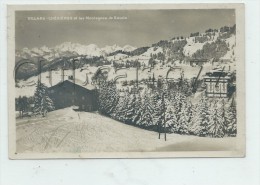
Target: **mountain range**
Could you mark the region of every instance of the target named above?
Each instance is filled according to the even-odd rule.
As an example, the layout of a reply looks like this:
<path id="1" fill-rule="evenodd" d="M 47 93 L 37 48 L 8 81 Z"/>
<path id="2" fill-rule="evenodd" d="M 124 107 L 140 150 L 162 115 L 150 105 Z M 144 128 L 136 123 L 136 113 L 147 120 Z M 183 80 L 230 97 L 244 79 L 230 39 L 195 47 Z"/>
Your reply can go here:
<path id="1" fill-rule="evenodd" d="M 63 57 L 68 57 L 78 55 L 87 55 L 91 57 L 105 56 L 116 51 L 119 51 L 130 52 L 136 49 L 137 48 L 129 45 L 126 45 L 122 47 L 121 47 L 115 44 L 111 46 L 106 46 L 100 49 L 97 45 L 93 44 L 85 45 L 77 43 L 67 42 L 65 42 L 61 44 L 54 47 L 49 47 L 45 46 L 39 47 L 35 47 L 31 49 L 27 48 L 24 48 L 20 50 L 16 50 L 16 61 L 18 61 L 21 59 L 33 59 L 39 57 L 41 57 L 49 61 L 50 61 L 56 58 Z"/>
<path id="2" fill-rule="evenodd" d="M 54 47 L 49 47 L 45 46 L 32 48 L 33 49 L 24 48 L 20 50 L 16 50 L 16 63 L 20 61 L 29 61 L 37 64 L 39 57 L 44 59 L 42 70 L 46 71 L 51 68 L 52 69 L 68 68 L 71 66 L 70 61 L 76 59 L 78 60 L 77 69 L 86 65 L 98 67 L 104 65 L 112 65 L 117 68 L 124 67 L 133 67 L 135 62 L 138 61 L 141 65 L 146 66 L 153 64 L 157 64 L 161 66 L 167 65 L 167 66 L 171 65 L 188 64 L 191 59 L 202 59 L 219 63 L 228 62 L 235 66 L 236 58 L 236 25 L 230 27 L 226 26 L 222 27 L 219 29 L 209 29 L 202 33 L 196 32 L 187 37 L 179 36 L 166 40 L 161 40 L 149 46 L 138 48 L 128 45 L 121 47 L 117 45 L 107 46 L 100 48 L 96 44 L 85 45 L 77 43 L 65 42 Z M 37 65 L 24 65 L 19 70 L 18 74 L 16 74 L 16 79 L 24 79 L 37 74 Z"/>

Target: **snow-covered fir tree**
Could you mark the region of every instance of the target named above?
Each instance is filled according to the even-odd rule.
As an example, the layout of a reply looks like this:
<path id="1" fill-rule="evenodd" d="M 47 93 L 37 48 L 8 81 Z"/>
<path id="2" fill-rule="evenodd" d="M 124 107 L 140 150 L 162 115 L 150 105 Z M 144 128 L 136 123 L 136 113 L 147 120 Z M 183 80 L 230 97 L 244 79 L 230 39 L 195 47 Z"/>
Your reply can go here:
<path id="1" fill-rule="evenodd" d="M 170 103 L 172 106 L 174 117 L 174 121 L 171 123 L 175 123 L 171 125 L 171 131 L 175 133 L 179 133 L 182 134 L 186 133 L 185 125 L 181 125 L 185 123 L 185 118 L 181 116 L 186 116 L 185 108 L 185 96 L 178 92 L 176 92 L 172 97 L 171 95 Z M 167 108 L 166 111 L 167 113 Z"/>
<path id="2" fill-rule="evenodd" d="M 234 106 L 229 106 L 226 110 L 225 117 L 225 121 L 226 129 L 225 131 L 227 136 L 234 136 L 232 137 L 236 136 L 237 132 L 237 122 L 236 111 L 236 107 Z"/>
<path id="3" fill-rule="evenodd" d="M 213 137 L 236 136 L 236 111 L 234 107 L 228 106 L 226 105 L 228 101 L 224 100 L 209 99 L 202 94 L 197 103 L 192 103 L 187 95 L 178 90 L 169 88 L 167 83 L 164 82 L 164 79 L 160 79 L 160 88 L 156 87 L 152 88 L 147 87 L 138 92 L 131 92 L 127 90 L 120 92 L 116 89 L 116 84 L 111 82 L 106 82 L 100 85 L 99 94 L 100 112 L 124 123 L 136 125 L 144 128 L 153 130 L 162 133 L 171 132 L 179 134 L 191 134 L 206 137 L 208 136 Z"/>
<path id="4" fill-rule="evenodd" d="M 192 126 L 190 131 L 195 135 L 202 136 L 207 136 L 208 134 L 208 126 L 210 114 L 209 113 L 209 103 L 208 99 L 204 96 L 202 96 L 198 104 L 196 105 L 195 106 L 192 122 Z"/>
<path id="5" fill-rule="evenodd" d="M 215 101 L 211 103 L 211 105 L 209 109 L 210 114 L 209 118 L 208 129 L 208 135 L 212 137 L 223 137 L 224 135 L 224 116 L 223 118 L 224 110 L 222 106 L 221 108 L 221 105 L 218 100 L 215 100 Z"/>
<path id="6" fill-rule="evenodd" d="M 177 119 L 174 111 L 175 111 L 174 107 L 173 105 L 169 103 L 169 104 L 166 105 L 165 118 L 166 123 L 167 127 L 168 130 L 172 132 L 176 132 Z"/>
<path id="7" fill-rule="evenodd" d="M 98 96 L 99 104 L 99 109 L 101 113 L 107 115 L 111 115 L 113 112 L 117 104 L 118 100 L 118 92 L 116 88 L 116 84 L 114 82 L 110 81 L 105 81 L 100 84 Z"/>
<path id="8" fill-rule="evenodd" d="M 165 104 L 164 94 L 158 90 L 154 93 L 153 97 L 153 117 L 154 123 L 157 127 L 157 130 L 159 134 L 159 139 L 160 137 L 160 133 L 165 132 L 164 128 L 165 114 L 166 107 Z"/>
<path id="9" fill-rule="evenodd" d="M 132 122 L 138 125 L 141 125 L 141 121 L 142 109 L 142 101 L 140 93 L 138 93 L 134 96 L 136 96 L 134 106 L 133 104 L 134 109 L 134 113 L 132 118 Z"/>
<path id="10" fill-rule="evenodd" d="M 111 113 L 112 117 L 116 117 L 114 118 L 125 123 L 126 119 L 127 105 L 128 105 L 129 97 L 129 92 L 127 91 L 123 91 L 125 92 L 121 92 L 121 96 L 120 96 L 116 106 L 112 114 Z"/>
<path id="11" fill-rule="evenodd" d="M 144 92 L 144 96 L 143 98 L 144 100 L 142 106 L 142 113 L 140 117 L 140 122 L 142 126 L 148 127 L 153 125 L 154 124 L 153 117 L 153 113 L 154 111 L 152 106 L 152 102 L 151 98 L 150 91 L 149 92 L 146 88 Z"/>
<path id="12" fill-rule="evenodd" d="M 126 123 L 130 124 L 134 123 L 132 121 L 135 114 L 135 110 L 136 98 L 135 94 L 130 94 L 129 99 L 127 103 L 126 109 L 125 120 Z"/>
<path id="13" fill-rule="evenodd" d="M 33 111 L 35 115 L 41 115 L 46 116 L 47 112 L 52 111 L 55 109 L 53 101 L 51 99 L 48 94 L 47 86 L 46 86 L 42 83 L 39 80 L 37 83 L 36 89 L 34 95 L 34 107 Z"/>
<path id="14" fill-rule="evenodd" d="M 188 134 L 189 132 L 189 128 L 190 112 L 189 112 L 190 110 L 186 101 L 186 99 L 181 99 L 181 103 L 180 112 L 178 114 L 178 120 L 177 125 L 178 123 L 178 128 L 177 133 L 184 134 Z"/>
<path id="15" fill-rule="evenodd" d="M 190 133 L 190 129 L 192 125 L 192 121 L 194 114 L 194 107 L 190 99 L 188 99 L 187 102 L 187 110 L 188 124 L 187 122 L 188 130 L 189 135 Z"/>

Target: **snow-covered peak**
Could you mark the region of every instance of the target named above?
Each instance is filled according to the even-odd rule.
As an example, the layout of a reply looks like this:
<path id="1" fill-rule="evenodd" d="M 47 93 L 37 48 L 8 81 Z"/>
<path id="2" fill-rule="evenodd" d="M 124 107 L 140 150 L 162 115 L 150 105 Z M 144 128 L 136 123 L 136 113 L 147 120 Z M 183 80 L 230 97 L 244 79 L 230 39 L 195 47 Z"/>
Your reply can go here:
<path id="1" fill-rule="evenodd" d="M 126 45 L 123 47 L 123 51 L 130 52 L 138 48 L 128 45 Z"/>
<path id="2" fill-rule="evenodd" d="M 100 49 L 97 45 L 93 44 L 90 44 L 86 46 L 87 49 L 94 50 L 100 50 Z M 81 46 L 82 46 L 82 45 L 81 44 Z"/>
<path id="3" fill-rule="evenodd" d="M 45 45 L 41 47 L 35 47 L 31 49 L 27 48 L 23 48 L 23 49 L 17 52 L 16 56 L 22 57 L 25 58 L 36 57 L 41 56 L 48 60 L 51 60 L 58 56 L 61 56 L 69 54 L 68 53 L 81 55 L 96 56 L 103 56 L 119 50 L 126 51 L 131 51 L 137 48 L 127 45 L 123 47 L 121 47 L 116 44 L 109 46 L 108 45 L 102 48 L 100 48 L 95 44 L 91 44 L 87 45 L 76 43 L 69 42 L 65 42 L 50 48 Z"/>
<path id="4" fill-rule="evenodd" d="M 51 49 L 44 45 L 44 47 L 43 45 L 40 49 L 44 52 L 51 52 Z"/>
<path id="5" fill-rule="evenodd" d="M 77 44 L 69 42 L 65 42 L 61 44 L 54 47 L 54 51 L 55 50 L 63 52 L 68 51 L 72 51 L 79 47 L 79 44 Z"/>
<path id="6" fill-rule="evenodd" d="M 104 52 L 108 54 L 119 50 L 122 50 L 122 47 L 119 46 L 115 44 L 111 46 L 106 45 L 105 47 L 101 48 Z"/>
<path id="7" fill-rule="evenodd" d="M 102 48 L 101 48 L 104 52 L 108 54 L 116 51 L 120 50 L 128 52 L 130 52 L 136 49 L 137 48 L 129 45 L 126 45 L 122 47 L 119 46 L 115 44 L 111 46 L 108 46 L 108 45 Z"/>
<path id="8" fill-rule="evenodd" d="M 29 48 L 26 47 L 22 49 L 22 53 L 23 52 L 29 53 L 30 52 Z"/>

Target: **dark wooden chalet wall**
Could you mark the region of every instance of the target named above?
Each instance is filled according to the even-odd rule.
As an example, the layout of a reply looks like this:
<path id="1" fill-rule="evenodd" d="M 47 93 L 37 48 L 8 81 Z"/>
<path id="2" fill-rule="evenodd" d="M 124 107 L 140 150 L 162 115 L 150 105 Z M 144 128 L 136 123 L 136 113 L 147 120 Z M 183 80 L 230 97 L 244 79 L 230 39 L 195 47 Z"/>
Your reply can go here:
<path id="1" fill-rule="evenodd" d="M 96 111 L 98 107 L 97 104 L 97 98 L 96 91 L 87 89 L 70 81 L 67 80 L 63 82 L 49 88 L 48 90 L 50 98 L 52 99 L 54 103 L 55 109 L 60 109 L 68 107 L 73 106 L 73 105 L 78 106 L 80 111 Z"/>

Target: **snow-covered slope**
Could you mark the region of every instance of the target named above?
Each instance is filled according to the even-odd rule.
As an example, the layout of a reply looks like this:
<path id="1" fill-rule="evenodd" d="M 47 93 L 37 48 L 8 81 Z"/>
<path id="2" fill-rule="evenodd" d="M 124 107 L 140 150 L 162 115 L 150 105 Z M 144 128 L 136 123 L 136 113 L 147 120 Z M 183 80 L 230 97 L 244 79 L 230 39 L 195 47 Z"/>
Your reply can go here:
<path id="1" fill-rule="evenodd" d="M 141 55 L 141 56 L 150 57 L 152 53 L 153 54 L 157 54 L 161 52 L 162 53 L 163 53 L 163 49 L 160 47 L 153 47 L 149 48 L 146 52 Z"/>
<path id="2" fill-rule="evenodd" d="M 141 63 L 143 65 L 147 66 L 148 64 L 148 62 L 151 57 L 151 55 L 157 54 L 159 53 L 163 53 L 163 49 L 160 47 L 150 47 L 147 51 L 142 54 L 139 55 L 129 56 L 128 55 L 119 53 L 112 56 L 107 57 L 107 60 L 110 61 L 116 62 L 120 62 L 124 63 L 128 61 L 133 62 L 137 61 Z"/>
<path id="3" fill-rule="evenodd" d="M 187 43 L 184 48 L 183 52 L 185 56 L 187 56 L 192 57 L 192 56 L 196 51 L 201 50 L 206 43 L 211 43 L 216 41 L 220 34 L 219 32 L 214 32 L 214 34 L 210 34 L 210 36 L 205 34 L 206 33 L 202 33 L 200 37 L 199 35 L 197 38 L 199 39 L 203 37 L 203 38 L 207 39 L 206 40 L 205 42 L 198 42 L 196 41 L 196 37 L 194 37 L 190 37 L 186 38 Z"/>
<path id="4" fill-rule="evenodd" d="M 234 148 L 236 139 L 235 137 L 223 138 L 209 138 L 183 135 L 173 134 L 167 134 L 167 142 L 162 139 L 158 139 L 158 133 L 131 126 L 101 115 L 97 113 L 83 112 L 76 112 L 71 109 L 73 108 L 66 108 L 48 113 L 48 117 L 34 118 L 36 117 L 19 119 L 16 120 L 17 128 L 16 132 L 17 146 L 17 152 L 22 153 L 38 152 L 42 153 L 51 152 L 65 152 L 69 153 L 90 152 L 132 152 L 147 151 L 151 152 L 162 151 L 188 151 L 186 150 L 202 151 L 213 150 L 220 151 Z"/>
<path id="5" fill-rule="evenodd" d="M 203 45 L 206 43 L 196 43 L 195 44 L 194 39 L 195 38 L 191 37 L 186 39 L 187 41 L 187 43 L 184 48 L 184 55 L 188 56 L 192 56 L 196 51 L 203 48 Z"/>
<path id="6" fill-rule="evenodd" d="M 232 36 L 228 38 L 225 40 L 229 48 L 229 49 L 225 55 L 226 56 L 221 57 L 221 59 L 225 60 L 229 60 L 233 62 L 236 60 L 235 54 L 236 52 L 236 39 L 235 35 L 232 35 Z"/>
<path id="7" fill-rule="evenodd" d="M 107 59 L 109 61 L 118 61 L 122 60 L 129 57 L 128 56 L 128 55 L 120 53 L 117 54 L 112 56 L 108 56 Z"/>

